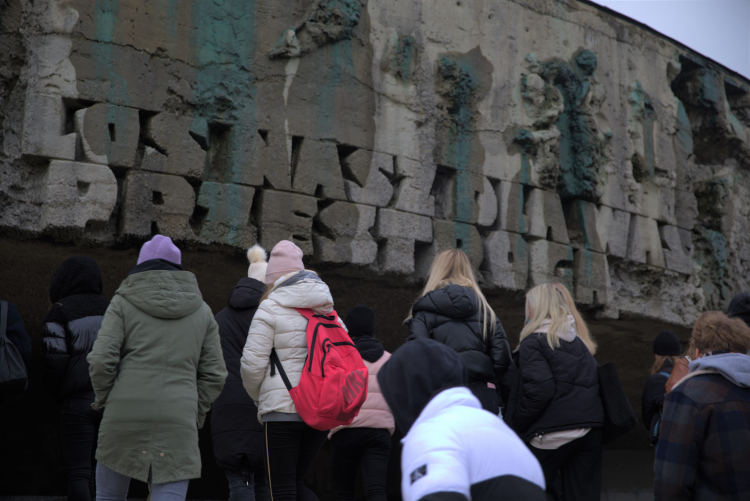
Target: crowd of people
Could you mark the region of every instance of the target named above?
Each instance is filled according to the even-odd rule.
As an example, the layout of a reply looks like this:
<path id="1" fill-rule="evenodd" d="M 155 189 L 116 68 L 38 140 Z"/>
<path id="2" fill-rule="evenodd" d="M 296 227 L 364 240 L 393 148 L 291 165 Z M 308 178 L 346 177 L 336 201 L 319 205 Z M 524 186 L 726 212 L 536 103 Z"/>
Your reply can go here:
<path id="1" fill-rule="evenodd" d="M 201 477 L 198 431 L 210 410 L 213 453 L 226 474 L 231 500 L 318 500 L 303 480 L 325 442 L 330 440 L 336 500 L 354 500 L 359 470 L 368 501 L 386 501 L 386 475 L 394 432 L 402 434 L 401 493 L 405 501 L 516 500 L 599 500 L 601 495 L 603 428 L 608 418 L 601 392 L 595 342 L 566 287 L 556 282 L 536 286 L 526 293 L 525 320 L 518 345 L 511 350 L 503 326 L 480 289 L 467 256 L 461 250 L 445 250 L 434 259 L 425 285 L 405 321 L 405 343 L 391 355 L 377 338 L 374 310 L 359 304 L 340 319 L 328 286 L 318 274 L 304 267 L 302 251 L 291 241 L 280 241 L 268 255 L 258 245 L 248 250 L 249 272 L 235 286 L 224 309 L 214 315 L 203 299 L 195 276 L 181 266 L 181 253 L 169 237 L 158 235 L 142 246 L 137 262 L 109 302 L 103 295 L 100 269 L 92 258 L 77 256 L 66 259 L 49 280 L 50 303 L 43 330 L 44 381 L 48 391 L 62 403 L 62 438 L 70 501 L 125 501 L 132 478 L 148 484 L 153 501 L 185 500 L 189 480 Z M 744 292 L 731 301 L 728 314 L 707 311 L 696 321 L 686 354 L 674 332 L 664 331 L 654 341 L 654 365 L 643 392 L 642 419 L 656 450 L 654 496 L 656 500 L 701 499 L 750 499 L 750 294 Z M 320 427 L 300 411 L 302 389 L 313 376 L 313 347 L 323 346 L 321 372 L 347 345 L 357 374 L 338 383 L 350 408 L 360 385 L 367 391 L 351 418 L 341 410 L 336 427 Z M 16 308 L 9 304 L 3 320 L 10 344 L 28 364 L 32 347 Z M 319 326 L 346 332 L 344 342 L 315 345 Z M 337 405 L 334 397 L 315 395 L 314 401 Z"/>

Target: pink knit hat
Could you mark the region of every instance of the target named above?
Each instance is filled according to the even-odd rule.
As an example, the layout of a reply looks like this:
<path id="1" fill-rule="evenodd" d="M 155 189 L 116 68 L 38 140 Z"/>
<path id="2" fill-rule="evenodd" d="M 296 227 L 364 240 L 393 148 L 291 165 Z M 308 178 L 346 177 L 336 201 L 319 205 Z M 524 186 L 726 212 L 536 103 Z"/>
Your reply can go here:
<path id="1" fill-rule="evenodd" d="M 170 237 L 159 235 L 155 235 L 152 239 L 144 244 L 140 251 L 137 265 L 145 261 L 153 259 L 162 259 L 177 264 L 181 264 L 181 251 L 173 243 Z"/>
<path id="2" fill-rule="evenodd" d="M 304 265 L 302 261 L 303 253 L 301 249 L 291 241 L 286 240 L 282 240 L 272 249 L 265 276 L 265 281 L 267 285 L 273 285 L 278 279 L 284 275 L 292 272 L 304 270 Z"/>

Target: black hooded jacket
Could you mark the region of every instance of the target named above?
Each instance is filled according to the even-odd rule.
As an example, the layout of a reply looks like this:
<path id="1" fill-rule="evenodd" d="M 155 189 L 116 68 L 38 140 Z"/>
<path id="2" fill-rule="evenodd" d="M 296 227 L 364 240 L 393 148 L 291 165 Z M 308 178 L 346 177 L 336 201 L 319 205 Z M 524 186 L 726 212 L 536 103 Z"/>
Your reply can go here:
<path id="1" fill-rule="evenodd" d="M 602 427 L 604 423 L 604 408 L 599 393 L 598 364 L 582 340 L 577 335 L 571 340 L 560 339 L 560 347 L 553 349 L 549 344 L 545 333 L 532 333 L 522 341 L 519 351 L 518 382 L 511 396 L 505 420 L 525 442 L 537 435 L 570 429 Z"/>
<path id="2" fill-rule="evenodd" d="M 467 389 L 457 390 L 467 384 L 466 370 L 458 353 L 442 344 L 431 339 L 418 339 L 399 348 L 381 368 L 377 376 L 382 393 L 393 414 L 399 431 L 404 434 L 402 456 L 402 476 L 410 478 L 409 497 L 420 501 L 513 500 L 545 500 L 545 494 L 540 485 L 532 483 L 534 469 L 537 482 L 543 483 L 543 473 L 533 456 L 512 431 L 502 424 L 498 417 L 481 409 L 479 403 Z M 436 412 L 433 416 L 429 414 L 428 405 Z M 421 415 L 420 424 L 414 426 Z M 476 401 L 472 406 L 468 399 Z"/>
<path id="3" fill-rule="evenodd" d="M 250 278 L 242 278 L 231 293 L 227 306 L 215 316 L 219 329 L 223 354 L 228 374 L 222 393 L 212 404 L 211 429 L 214 452 L 218 465 L 224 468 L 237 469 L 243 466 L 254 468 L 264 465 L 264 448 L 263 425 L 258 422 L 258 409 L 243 386 L 240 370 L 242 353 L 247 339 L 249 328 L 266 286 L 260 281 Z"/>
<path id="4" fill-rule="evenodd" d="M 642 417 L 644 425 L 649 432 L 650 437 L 653 432 L 656 421 L 662 411 L 666 394 L 665 385 L 674 368 L 674 364 L 671 358 L 667 358 L 664 363 L 661 370 L 657 373 L 649 376 L 644 387 L 642 398 Z M 667 376 L 661 373 L 669 374 Z"/>
<path id="5" fill-rule="evenodd" d="M 511 353 L 503 327 L 498 318 L 494 334 L 491 339 L 484 340 L 482 335 L 483 323 L 478 297 L 470 288 L 457 285 L 450 285 L 431 291 L 418 300 L 412 308 L 412 315 L 407 342 L 420 338 L 431 338 L 453 349 L 459 353 L 467 370 L 469 383 L 476 382 L 498 384 L 512 364 Z"/>
<path id="6" fill-rule="evenodd" d="M 52 305 L 45 318 L 44 323 L 42 348 L 43 354 L 45 387 L 54 397 L 61 399 L 78 395 L 90 395 L 92 402 L 94 397 L 89 374 L 89 365 L 86 358 L 96 339 L 104 315 L 110 302 L 102 297 L 102 281 L 98 264 L 91 257 L 75 256 L 66 260 L 53 274 L 50 280 L 49 294 Z"/>

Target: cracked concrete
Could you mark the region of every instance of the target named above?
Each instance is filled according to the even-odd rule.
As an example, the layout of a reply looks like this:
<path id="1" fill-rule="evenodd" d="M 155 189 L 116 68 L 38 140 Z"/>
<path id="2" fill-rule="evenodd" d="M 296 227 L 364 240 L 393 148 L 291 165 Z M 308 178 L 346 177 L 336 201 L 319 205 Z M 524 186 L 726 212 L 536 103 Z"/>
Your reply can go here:
<path id="1" fill-rule="evenodd" d="M 485 289 L 521 290 L 550 279 L 568 284 L 582 308 L 604 318 L 643 316 L 688 325 L 705 309 L 722 309 L 735 292 L 748 289 L 750 265 L 749 181 L 745 173 L 750 164 L 750 99 L 748 81 L 644 28 L 579 1 L 506 0 L 492 5 L 461 2 L 436 11 L 416 0 L 320 0 L 294 3 L 282 9 L 267 0 L 217 2 L 122 0 L 95 8 L 88 2 L 10 0 L 1 4 L 0 127 L 0 232 L 105 247 L 136 247 L 155 231 L 165 232 L 187 248 L 216 245 L 239 249 L 258 241 L 269 248 L 284 237 L 299 243 L 312 267 L 342 266 L 373 277 L 392 277 L 419 284 L 434 253 L 453 246 L 466 250 Z"/>

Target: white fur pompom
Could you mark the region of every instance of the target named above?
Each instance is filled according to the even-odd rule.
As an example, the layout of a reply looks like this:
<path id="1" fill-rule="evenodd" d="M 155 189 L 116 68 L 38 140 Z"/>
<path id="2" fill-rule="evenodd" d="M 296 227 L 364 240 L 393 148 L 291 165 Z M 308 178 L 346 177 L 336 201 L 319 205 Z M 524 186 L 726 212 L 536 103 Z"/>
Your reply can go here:
<path id="1" fill-rule="evenodd" d="M 248 259 L 251 264 L 259 262 L 265 263 L 267 259 L 266 255 L 266 251 L 260 246 L 256 244 L 247 251 L 247 255 Z"/>

